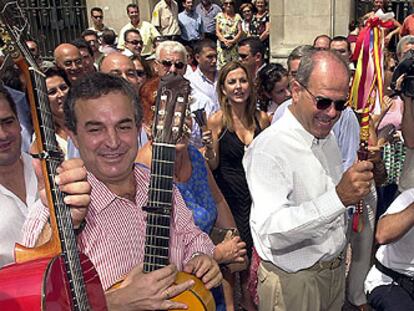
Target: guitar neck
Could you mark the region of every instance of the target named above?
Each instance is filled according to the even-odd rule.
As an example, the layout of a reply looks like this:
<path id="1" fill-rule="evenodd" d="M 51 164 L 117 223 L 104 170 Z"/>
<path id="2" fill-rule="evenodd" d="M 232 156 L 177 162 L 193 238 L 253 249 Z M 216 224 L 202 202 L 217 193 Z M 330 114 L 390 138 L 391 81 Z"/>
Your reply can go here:
<path id="1" fill-rule="evenodd" d="M 72 294 L 73 305 L 75 310 L 88 310 L 89 306 L 87 295 L 78 252 L 76 238 L 73 229 L 71 218 L 70 208 L 64 202 L 64 194 L 60 191 L 58 186 L 55 182 L 56 171 L 63 159 L 63 155 L 59 148 L 56 138 L 53 117 L 47 95 L 45 80 L 43 74 L 33 68 L 29 68 L 30 75 L 35 105 L 32 109 L 33 120 L 36 121 L 34 125 L 36 136 L 38 140 L 38 144 L 42 145 L 40 156 L 44 159 L 49 187 L 48 191 L 52 201 L 52 205 L 49 210 L 56 215 L 57 231 L 61 246 L 62 255 L 64 258 L 65 266 Z"/>
<path id="2" fill-rule="evenodd" d="M 147 222 L 146 237 L 144 259 L 144 272 L 150 272 L 162 268 L 169 264 L 170 217 L 171 218 L 173 191 L 173 180 L 175 157 L 176 152 L 174 144 L 153 143 L 152 155 L 151 176 L 149 191 L 149 196 L 148 205 L 145 210 L 147 211 Z"/>

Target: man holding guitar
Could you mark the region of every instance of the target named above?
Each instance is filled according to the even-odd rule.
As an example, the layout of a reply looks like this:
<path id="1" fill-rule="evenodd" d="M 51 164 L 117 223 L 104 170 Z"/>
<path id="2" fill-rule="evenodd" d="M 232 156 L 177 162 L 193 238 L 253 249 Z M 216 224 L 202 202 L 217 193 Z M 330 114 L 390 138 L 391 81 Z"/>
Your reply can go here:
<path id="1" fill-rule="evenodd" d="M 191 211 L 187 209 L 178 191 L 174 188 L 172 193 L 173 201 L 170 230 L 169 257 L 171 264 L 152 272 L 144 273 L 142 263 L 147 261 L 147 253 L 144 249 L 146 230 L 149 214 L 145 212 L 150 176 L 148 171 L 134 164 L 134 160 L 137 153 L 137 136 L 141 126 L 142 112 L 135 92 L 125 80 L 102 73 L 95 73 L 75 83 L 71 89 L 65 104 L 65 117 L 71 138 L 79 150 L 88 172 L 88 180 L 92 186 L 91 201 L 87 212 L 72 214 L 74 223 L 82 223 L 83 230 L 78 236 L 78 244 L 83 252 L 89 257 L 99 274 L 107 299 L 108 307 L 113 310 L 152 310 L 185 309 L 187 305 L 170 299 L 195 285 L 192 280 L 177 285 L 173 284 L 178 270 L 190 273 L 201 279 L 208 290 L 220 284 L 222 277 L 217 264 L 212 258 L 214 246 L 208 236 L 195 226 Z M 33 245 L 45 224 L 41 219 L 46 219 L 47 210 L 39 210 L 25 224 L 26 244 Z M 125 277 L 121 285 L 115 288 L 110 288 Z"/>

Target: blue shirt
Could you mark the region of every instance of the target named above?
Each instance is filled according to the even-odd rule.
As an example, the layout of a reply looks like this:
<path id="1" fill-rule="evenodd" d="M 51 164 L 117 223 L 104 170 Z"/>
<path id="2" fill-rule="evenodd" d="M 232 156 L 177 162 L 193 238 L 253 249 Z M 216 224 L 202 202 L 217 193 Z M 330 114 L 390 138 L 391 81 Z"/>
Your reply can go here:
<path id="1" fill-rule="evenodd" d="M 203 31 L 203 25 L 201 17 L 198 13 L 194 11 L 188 12 L 185 10 L 178 14 L 178 20 L 181 31 L 181 38 L 186 41 L 197 40 L 201 39 Z"/>
<path id="2" fill-rule="evenodd" d="M 202 3 L 199 3 L 196 8 L 196 12 L 201 16 L 203 24 L 203 32 L 206 33 L 211 33 L 215 34 L 216 32 L 216 15 L 220 12 L 222 12 L 222 9 L 216 4 L 212 3 L 210 8 L 207 12 L 205 9 L 202 5 Z"/>

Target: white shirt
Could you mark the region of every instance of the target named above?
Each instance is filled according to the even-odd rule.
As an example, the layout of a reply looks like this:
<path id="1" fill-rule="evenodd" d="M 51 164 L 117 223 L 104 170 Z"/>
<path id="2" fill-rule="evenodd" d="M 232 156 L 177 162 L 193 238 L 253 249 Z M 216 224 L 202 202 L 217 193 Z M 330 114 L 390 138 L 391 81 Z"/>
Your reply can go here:
<path id="1" fill-rule="evenodd" d="M 206 96 L 198 91 L 192 88 L 191 96 L 190 111 L 193 112 L 201 109 L 205 111 L 207 119 L 215 112 L 219 110 L 219 106 L 213 103 L 210 98 Z M 202 147 L 201 129 L 193 117 L 192 126 L 191 143 L 198 148 Z"/>
<path id="2" fill-rule="evenodd" d="M 249 188 L 253 200 L 250 218 L 250 223 L 254 244 L 261 258 L 274 264 L 287 272 L 293 272 L 310 267 L 319 261 L 327 261 L 338 256 L 345 246 L 346 242 L 346 220 L 345 213 L 346 209 L 337 195 L 335 187 L 342 175 L 341 158 L 335 138 L 331 132 L 326 139 L 317 139 L 304 129 L 290 111 L 287 109 L 280 121 L 272 125 L 261 133 L 253 142 L 246 152 L 243 163 Z"/>
<path id="3" fill-rule="evenodd" d="M 408 189 L 413 188 L 414 188 L 414 149 L 412 148 L 407 148 L 406 150 L 406 154 L 400 179 L 399 180 L 399 190 L 402 192 Z"/>
<path id="4" fill-rule="evenodd" d="M 210 98 L 218 110 L 219 102 L 218 104 L 217 84 L 218 76 L 217 72 L 214 81 L 209 80 L 201 71 L 198 66 L 197 68 L 192 74 L 189 78 L 191 85 L 192 88 L 196 90 Z"/>
<path id="5" fill-rule="evenodd" d="M 0 267 L 14 262 L 14 248 L 16 242 L 22 242 L 21 230 L 28 213 L 28 207 L 35 203 L 38 198 L 37 180 L 31 163 L 32 159 L 29 155 L 22 153 L 22 157 L 24 169 L 24 174 L 26 190 L 26 201 L 24 202 L 8 189 L 1 185 L 0 186 L 0 250 Z"/>
<path id="6" fill-rule="evenodd" d="M 376 258 L 385 266 L 400 273 L 413 277 L 414 277 L 414 228 L 411 228 L 407 233 L 398 240 L 388 244 L 380 246 L 376 254 Z M 365 292 L 370 293 L 372 290 L 381 285 L 388 285 L 394 282 L 392 279 L 381 272 L 373 265 L 366 278 L 365 283 Z M 386 215 L 399 213 L 407 208 L 410 204 L 414 203 L 414 188 L 405 191 L 398 196 L 383 215 L 381 217 Z"/>

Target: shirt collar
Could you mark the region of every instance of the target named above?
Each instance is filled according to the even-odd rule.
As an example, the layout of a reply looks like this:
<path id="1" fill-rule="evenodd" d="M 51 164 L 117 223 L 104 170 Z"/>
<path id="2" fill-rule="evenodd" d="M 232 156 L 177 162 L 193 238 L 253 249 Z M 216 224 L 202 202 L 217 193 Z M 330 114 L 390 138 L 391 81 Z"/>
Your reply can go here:
<path id="1" fill-rule="evenodd" d="M 135 202 L 132 202 L 113 193 L 103 182 L 99 180 L 90 172 L 87 173 L 87 179 L 91 186 L 91 200 L 90 209 L 93 209 L 94 212 L 98 214 L 109 206 L 116 200 L 119 200 L 129 202 L 126 204 L 134 204 L 140 208 L 144 206 L 148 200 L 148 190 L 150 179 L 150 170 L 142 165 L 135 163 L 134 166 L 134 176 L 137 184 L 136 187 Z"/>
<path id="2" fill-rule="evenodd" d="M 198 65 L 196 71 L 200 76 L 201 76 L 202 80 L 211 84 L 213 84 L 217 82 L 218 76 L 218 72 L 217 70 L 214 77 L 214 81 L 212 81 L 209 79 L 207 77 L 200 69 Z"/>
<path id="3" fill-rule="evenodd" d="M 303 126 L 296 118 L 288 107 L 284 115 L 287 123 L 291 130 L 300 135 L 306 145 L 312 148 L 316 145 L 320 145 L 321 146 L 325 144 L 332 133 L 332 132 L 325 138 L 317 138 L 307 131 Z"/>

